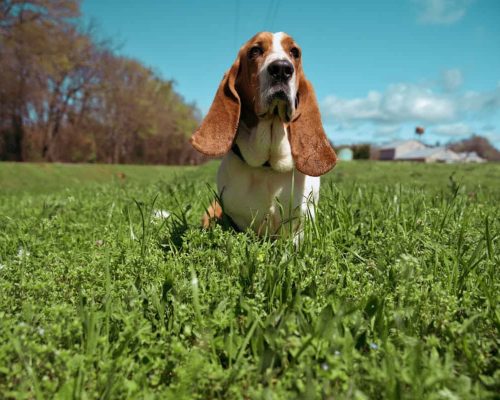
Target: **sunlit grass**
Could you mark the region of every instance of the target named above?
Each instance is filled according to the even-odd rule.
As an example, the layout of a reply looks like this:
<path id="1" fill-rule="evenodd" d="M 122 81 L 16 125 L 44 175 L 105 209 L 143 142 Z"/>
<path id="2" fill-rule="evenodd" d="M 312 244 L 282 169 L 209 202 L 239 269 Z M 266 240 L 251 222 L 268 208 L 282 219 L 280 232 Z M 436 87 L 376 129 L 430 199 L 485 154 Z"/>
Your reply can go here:
<path id="1" fill-rule="evenodd" d="M 315 223 L 307 225 L 301 245 L 297 250 L 290 240 L 265 240 L 218 226 L 206 231 L 199 228 L 200 215 L 211 200 L 216 163 L 194 169 L 128 167 L 124 177 L 98 178 L 91 165 L 77 184 L 71 184 L 71 167 L 58 166 L 65 180 L 53 182 L 48 175 L 37 176 L 17 165 L 0 166 L 0 175 L 11 187 L 0 200 L 0 398 L 168 398 L 185 399 L 234 398 L 279 399 L 350 398 L 494 398 L 499 391 L 498 352 L 499 234 L 499 165 L 460 166 L 358 162 L 341 164 L 324 180 Z M 44 191 L 43 179 L 54 185 Z"/>

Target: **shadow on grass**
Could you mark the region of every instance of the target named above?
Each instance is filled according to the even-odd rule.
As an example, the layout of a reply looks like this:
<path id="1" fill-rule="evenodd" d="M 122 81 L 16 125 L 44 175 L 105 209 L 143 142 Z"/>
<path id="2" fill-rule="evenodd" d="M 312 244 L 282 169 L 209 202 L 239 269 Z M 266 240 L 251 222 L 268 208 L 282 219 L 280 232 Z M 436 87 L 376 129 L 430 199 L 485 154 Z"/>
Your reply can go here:
<path id="1" fill-rule="evenodd" d="M 199 224 L 194 225 L 189 223 L 187 218 L 187 214 L 190 208 L 188 205 L 181 213 L 173 213 L 170 218 L 166 234 L 160 239 L 159 244 L 165 253 L 178 253 L 183 252 L 186 240 L 186 233 L 191 230 L 195 230 L 200 233 L 204 232 L 208 233 L 207 242 L 207 246 L 211 247 L 212 240 L 212 236 L 215 232 L 216 227 L 220 227 L 223 232 L 229 232 L 233 234 L 241 232 L 231 219 L 225 215 L 220 219 L 214 219 L 210 221 L 210 224 L 207 228 L 202 226 L 201 217 Z"/>

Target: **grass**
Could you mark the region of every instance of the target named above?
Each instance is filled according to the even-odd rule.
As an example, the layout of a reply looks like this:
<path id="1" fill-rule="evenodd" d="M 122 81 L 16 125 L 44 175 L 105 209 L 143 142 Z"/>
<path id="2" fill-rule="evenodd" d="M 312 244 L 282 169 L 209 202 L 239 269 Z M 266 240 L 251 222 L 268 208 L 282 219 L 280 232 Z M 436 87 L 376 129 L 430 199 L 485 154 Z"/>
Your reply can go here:
<path id="1" fill-rule="evenodd" d="M 105 164 L 94 165 L 90 164 L 30 163 L 1 163 L 0 168 L 1 194 L 46 194 L 65 189 L 72 189 L 86 185 L 93 185 L 125 180 L 134 182 L 153 183 L 161 179 L 169 179 L 187 171 L 194 170 L 194 167 L 176 167 L 152 166 L 117 165 Z"/>
<path id="2" fill-rule="evenodd" d="M 206 231 L 199 228 L 199 219 L 211 196 L 217 163 L 194 168 L 145 167 L 123 166 L 0 164 L 0 398 L 102 399 L 227 399 L 494 399 L 500 391 L 499 353 L 499 236 L 500 165 L 436 165 L 357 162 L 341 164 L 323 180 L 317 221 L 307 225 L 303 246 L 296 250 L 290 240 L 269 241 L 218 226 Z M 171 216 L 165 220 L 154 218 L 154 210 L 170 210 Z"/>

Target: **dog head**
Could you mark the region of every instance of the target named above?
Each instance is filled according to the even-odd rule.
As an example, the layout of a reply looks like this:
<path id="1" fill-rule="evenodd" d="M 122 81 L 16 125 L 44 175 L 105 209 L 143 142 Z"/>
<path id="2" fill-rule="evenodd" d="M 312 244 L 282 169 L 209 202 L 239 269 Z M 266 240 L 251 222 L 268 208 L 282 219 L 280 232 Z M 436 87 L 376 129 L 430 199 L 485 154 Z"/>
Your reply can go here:
<path id="1" fill-rule="evenodd" d="M 220 84 L 211 107 L 198 130 L 194 133 L 191 142 L 198 151 L 211 156 L 220 156 L 228 152 L 231 147 L 241 119 L 249 127 L 255 126 L 262 119 L 279 117 L 287 127 L 293 158 L 297 169 L 307 175 L 318 176 L 327 172 L 335 165 L 336 156 L 327 139 L 322 126 L 320 113 L 312 86 L 305 76 L 302 67 L 302 51 L 296 42 L 288 35 L 282 32 L 278 33 L 260 32 L 242 46 L 235 61 Z"/>

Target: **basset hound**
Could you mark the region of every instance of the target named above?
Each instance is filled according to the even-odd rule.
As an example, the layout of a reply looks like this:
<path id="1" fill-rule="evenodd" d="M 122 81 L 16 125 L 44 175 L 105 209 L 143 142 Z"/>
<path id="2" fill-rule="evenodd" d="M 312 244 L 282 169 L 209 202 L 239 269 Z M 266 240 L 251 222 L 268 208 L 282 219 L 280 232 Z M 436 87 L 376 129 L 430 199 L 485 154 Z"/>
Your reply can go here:
<path id="1" fill-rule="evenodd" d="M 191 139 L 192 145 L 203 154 L 211 156 L 223 156 L 217 175 L 219 202 L 214 202 L 204 217 L 203 224 L 207 226 L 212 218 L 228 217 L 234 226 L 242 230 L 250 228 L 261 235 L 297 235 L 300 231 L 305 217 L 314 218 L 315 207 L 319 197 L 320 177 L 335 166 L 336 155 L 325 135 L 318 106 L 311 83 L 305 77 L 302 67 L 302 51 L 295 41 L 285 33 L 260 32 L 241 47 L 237 59 L 222 79 L 210 109 Z"/>

